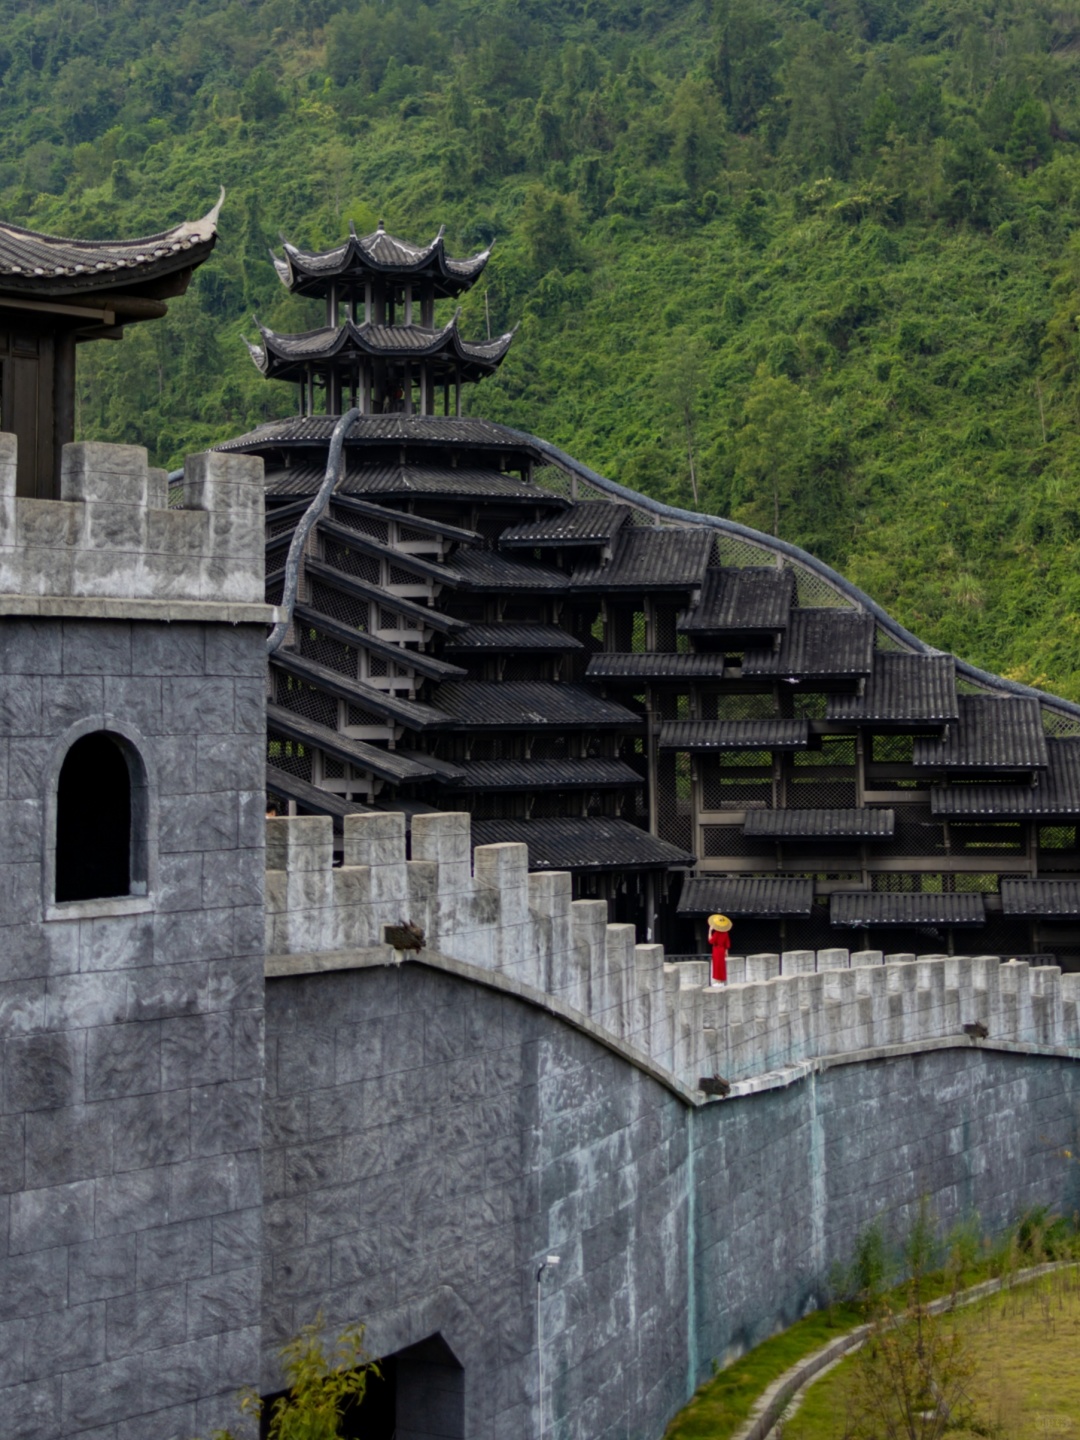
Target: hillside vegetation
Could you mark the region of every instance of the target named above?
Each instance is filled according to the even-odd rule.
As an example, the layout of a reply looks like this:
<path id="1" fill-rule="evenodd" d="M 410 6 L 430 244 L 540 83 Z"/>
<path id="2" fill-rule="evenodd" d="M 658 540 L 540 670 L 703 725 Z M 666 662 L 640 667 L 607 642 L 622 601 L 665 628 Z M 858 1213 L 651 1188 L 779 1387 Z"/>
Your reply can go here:
<path id="1" fill-rule="evenodd" d="M 5 0 L 0 38 L 0 215 L 37 228 L 86 235 L 145 232 L 202 212 L 226 185 L 221 247 L 166 322 L 81 352 L 80 434 L 145 443 L 161 463 L 295 408 L 294 392 L 260 379 L 241 342 L 254 314 L 277 330 L 317 324 L 319 310 L 284 294 L 266 258 L 279 233 L 316 247 L 376 224 L 424 240 L 442 223 L 459 252 L 498 241 L 484 285 L 464 303 L 468 329 L 522 327 L 500 375 L 470 393 L 471 410 L 539 433 L 621 481 L 682 505 L 728 514 L 809 547 L 850 576 L 929 641 L 992 668 L 1080 699 L 1080 340 L 1080 0 L 654 0 L 378 0 L 192 0 L 184 7 L 153 0 Z"/>

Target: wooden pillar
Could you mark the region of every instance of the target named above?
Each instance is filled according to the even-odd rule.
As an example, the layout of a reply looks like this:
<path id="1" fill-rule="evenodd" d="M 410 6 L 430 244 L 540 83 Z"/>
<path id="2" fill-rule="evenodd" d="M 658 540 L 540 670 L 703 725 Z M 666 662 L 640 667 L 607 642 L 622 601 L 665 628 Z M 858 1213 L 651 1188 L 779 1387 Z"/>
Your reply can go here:
<path id="1" fill-rule="evenodd" d="M 443 387 L 443 397 L 444 407 L 443 412 L 444 416 L 449 416 L 450 412 L 450 384 L 449 379 L 445 379 Z"/>
<path id="2" fill-rule="evenodd" d="M 332 327 L 338 326 L 338 294 L 336 284 L 332 283 L 329 288 L 327 307 L 327 324 Z"/>
<path id="3" fill-rule="evenodd" d="M 412 366 L 410 362 L 406 361 L 403 368 L 403 385 L 404 413 L 409 414 L 414 413 L 412 392 L 413 388 Z"/>
<path id="4" fill-rule="evenodd" d="M 459 369 L 455 367 L 455 413 L 459 418 L 462 412 L 461 407 L 461 378 Z"/>
<path id="5" fill-rule="evenodd" d="M 54 475 L 53 498 L 60 498 L 60 469 L 63 446 L 75 440 L 75 356 L 76 344 L 73 332 L 58 332 L 55 337 L 54 360 L 53 424 L 54 430 L 53 463 Z"/>
<path id="6" fill-rule="evenodd" d="M 364 317 L 365 324 L 372 322 L 372 285 L 369 279 L 365 284 Z"/>
<path id="7" fill-rule="evenodd" d="M 404 291 L 404 321 L 405 325 L 411 325 L 413 321 L 413 288 L 411 284 L 406 284 Z"/>

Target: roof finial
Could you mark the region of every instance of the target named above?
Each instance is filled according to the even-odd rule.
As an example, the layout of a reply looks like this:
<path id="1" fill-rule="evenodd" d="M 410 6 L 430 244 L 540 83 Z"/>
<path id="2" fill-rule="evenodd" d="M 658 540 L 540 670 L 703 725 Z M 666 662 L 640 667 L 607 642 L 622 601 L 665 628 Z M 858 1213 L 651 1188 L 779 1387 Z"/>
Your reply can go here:
<path id="1" fill-rule="evenodd" d="M 194 241 L 207 240 L 215 236 L 220 212 L 226 193 L 224 187 L 220 187 L 220 193 L 217 201 L 200 220 L 183 222 L 168 233 L 179 238 L 189 239 Z"/>
<path id="2" fill-rule="evenodd" d="M 384 232 L 385 230 L 384 221 L 380 218 L 377 225 L 377 232 Z"/>

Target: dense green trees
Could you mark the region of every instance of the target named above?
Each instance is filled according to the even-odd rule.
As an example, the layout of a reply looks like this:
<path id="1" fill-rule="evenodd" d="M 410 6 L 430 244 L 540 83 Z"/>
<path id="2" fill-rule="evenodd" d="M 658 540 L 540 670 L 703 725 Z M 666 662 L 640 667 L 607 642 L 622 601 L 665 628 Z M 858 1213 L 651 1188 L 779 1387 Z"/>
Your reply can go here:
<path id="1" fill-rule="evenodd" d="M 315 322 L 319 309 L 284 295 L 266 258 L 279 230 L 314 246 L 338 240 L 350 222 L 424 236 L 444 221 L 454 247 L 498 246 L 481 291 L 466 298 L 464 324 L 475 332 L 523 324 L 503 371 L 469 396 L 473 409 L 542 433 L 620 479 L 678 503 L 721 511 L 815 548 L 936 644 L 1080 697 L 1076 562 L 1080 548 L 1080 0 L 923 0 L 590 0 L 310 0 L 300 8 L 280 0 L 0 0 L 0 215 L 40 228 L 94 235 L 141 232 L 199 212 L 227 185 L 220 249 L 164 323 L 82 352 L 79 421 L 82 434 L 140 441 L 163 463 L 295 406 L 292 393 L 261 381 L 240 342 L 253 315 L 281 330 Z"/>

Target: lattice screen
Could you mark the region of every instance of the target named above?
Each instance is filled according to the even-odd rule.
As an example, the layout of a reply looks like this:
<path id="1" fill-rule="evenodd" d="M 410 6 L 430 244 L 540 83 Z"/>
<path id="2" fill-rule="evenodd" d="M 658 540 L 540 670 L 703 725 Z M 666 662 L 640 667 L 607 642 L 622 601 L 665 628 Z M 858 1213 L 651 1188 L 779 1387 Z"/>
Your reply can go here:
<path id="1" fill-rule="evenodd" d="M 389 543 L 389 522 L 377 518 L 357 513 L 343 506 L 337 506 L 332 503 L 331 510 L 334 521 L 382 543 Z"/>
<path id="2" fill-rule="evenodd" d="M 376 557 L 364 554 L 344 544 L 331 540 L 325 540 L 325 555 L 326 563 L 343 572 L 361 579 L 372 584 L 379 584 L 381 580 L 381 563 Z"/>
<path id="3" fill-rule="evenodd" d="M 310 626 L 298 627 L 299 650 L 301 655 L 350 678 L 357 678 L 357 650 L 339 640 L 321 633 Z"/>
<path id="4" fill-rule="evenodd" d="M 291 676 L 278 674 L 276 684 L 276 703 L 282 707 L 324 726 L 336 729 L 338 710 L 338 703 L 336 698 Z"/>
<path id="5" fill-rule="evenodd" d="M 267 758 L 269 764 L 297 777 L 311 782 L 312 774 L 312 756 L 310 748 L 281 734 L 270 727 L 267 732 Z"/>
<path id="6" fill-rule="evenodd" d="M 348 595 L 317 580 L 312 583 L 311 598 L 312 607 L 326 615 L 367 634 L 369 628 L 370 602 Z"/>

